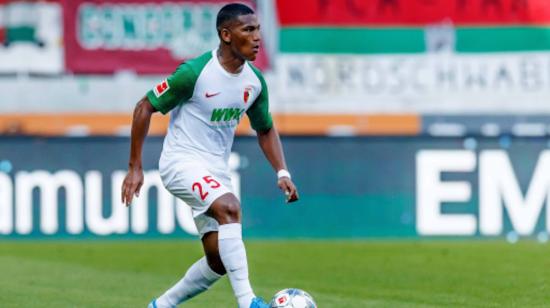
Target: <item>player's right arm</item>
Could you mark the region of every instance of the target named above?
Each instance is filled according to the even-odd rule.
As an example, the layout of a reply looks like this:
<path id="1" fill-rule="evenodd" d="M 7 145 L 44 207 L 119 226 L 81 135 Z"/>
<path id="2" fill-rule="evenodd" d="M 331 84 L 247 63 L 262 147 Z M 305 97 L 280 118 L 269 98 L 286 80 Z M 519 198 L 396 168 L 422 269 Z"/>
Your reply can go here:
<path id="1" fill-rule="evenodd" d="M 161 82 L 146 94 L 146 96 L 139 101 L 134 110 L 132 123 L 131 136 L 130 156 L 128 172 L 123 182 L 121 194 L 122 202 L 129 206 L 134 196 L 139 196 L 140 189 L 143 184 L 142 151 L 143 144 L 148 131 L 152 114 L 157 111 L 165 114 L 178 105 L 188 100 L 192 96 L 195 83 L 197 78 L 197 74 L 194 70 L 192 65 L 188 63 L 184 63 L 170 76 Z"/>
<path id="2" fill-rule="evenodd" d="M 130 159 L 129 160 L 128 172 L 123 182 L 121 191 L 122 195 L 122 202 L 128 207 L 131 203 L 134 195 L 138 196 L 144 180 L 142 165 L 142 150 L 144 141 L 149 129 L 151 117 L 156 110 L 150 102 L 147 96 L 144 96 L 137 104 L 134 110 L 132 123 L 131 134 Z"/>

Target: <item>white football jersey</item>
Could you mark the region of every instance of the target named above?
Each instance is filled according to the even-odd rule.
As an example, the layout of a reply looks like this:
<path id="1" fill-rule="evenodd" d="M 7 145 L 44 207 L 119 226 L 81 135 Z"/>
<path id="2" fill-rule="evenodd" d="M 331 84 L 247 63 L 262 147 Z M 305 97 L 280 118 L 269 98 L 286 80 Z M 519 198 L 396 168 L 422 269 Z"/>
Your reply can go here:
<path id="1" fill-rule="evenodd" d="M 212 165 L 215 169 L 226 169 L 237 125 L 246 112 L 249 117 L 252 127 L 258 131 L 264 131 L 272 128 L 272 119 L 269 112 L 267 87 L 264 79 L 259 70 L 247 61 L 239 74 L 228 73 L 221 65 L 216 55 L 217 49 L 181 64 L 174 73 L 147 93 L 148 99 L 155 108 L 164 114 L 170 112 L 170 123 L 164 142 L 161 158 L 160 166 L 167 165 L 173 160 L 184 160 L 197 158 Z"/>

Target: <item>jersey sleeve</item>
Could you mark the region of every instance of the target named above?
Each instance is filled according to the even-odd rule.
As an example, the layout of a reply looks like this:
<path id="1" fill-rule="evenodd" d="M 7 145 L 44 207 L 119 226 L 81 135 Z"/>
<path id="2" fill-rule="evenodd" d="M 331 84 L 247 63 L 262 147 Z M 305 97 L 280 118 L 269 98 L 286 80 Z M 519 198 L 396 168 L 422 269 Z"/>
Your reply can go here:
<path id="1" fill-rule="evenodd" d="M 269 111 L 269 106 L 268 91 L 266 83 L 263 77 L 255 67 L 253 69 L 260 81 L 262 90 L 259 95 L 253 103 L 251 107 L 246 112 L 250 120 L 252 128 L 256 131 L 267 131 L 273 127 L 273 123 L 271 115 Z"/>
<path id="2" fill-rule="evenodd" d="M 184 63 L 178 67 L 174 73 L 157 85 L 147 93 L 147 97 L 154 108 L 164 114 L 165 114 L 178 105 L 188 100 L 192 97 L 197 76 L 191 65 Z"/>

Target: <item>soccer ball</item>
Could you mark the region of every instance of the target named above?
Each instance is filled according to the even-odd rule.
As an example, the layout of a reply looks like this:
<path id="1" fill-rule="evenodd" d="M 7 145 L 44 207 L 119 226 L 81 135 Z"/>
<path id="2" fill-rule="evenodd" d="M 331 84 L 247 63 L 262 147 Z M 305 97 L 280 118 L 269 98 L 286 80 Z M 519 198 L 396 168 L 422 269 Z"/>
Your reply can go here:
<path id="1" fill-rule="evenodd" d="M 270 308 L 318 308 L 312 297 L 306 292 L 302 290 L 293 288 L 291 288 L 282 290 L 275 294 L 270 304 Z"/>

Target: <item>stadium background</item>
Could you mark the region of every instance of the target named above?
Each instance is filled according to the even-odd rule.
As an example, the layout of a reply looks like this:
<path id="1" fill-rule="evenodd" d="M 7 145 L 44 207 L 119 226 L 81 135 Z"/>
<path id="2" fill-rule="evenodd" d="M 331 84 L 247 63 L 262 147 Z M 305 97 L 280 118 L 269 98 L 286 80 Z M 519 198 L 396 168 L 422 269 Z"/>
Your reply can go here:
<path id="1" fill-rule="evenodd" d="M 474 249 L 488 258 L 506 253 L 531 256 L 547 246 L 500 246 L 519 241 L 546 243 L 550 229 L 547 204 L 550 196 L 550 104 L 550 4 L 544 0 L 376 0 L 362 1 L 349 0 L 245 1 L 257 9 L 262 23 L 263 50 L 256 64 L 263 70 L 269 86 L 271 110 L 282 137 L 289 168 L 302 196 L 297 205 L 286 205 L 274 184 L 275 176 L 260 152 L 246 117 L 239 127 L 231 162 L 234 182 L 243 203 L 244 233 L 253 248 L 273 252 L 288 246 L 267 247 L 281 241 L 294 248 L 319 245 L 358 245 L 357 258 L 395 253 L 391 247 L 425 252 L 427 260 L 446 260 L 433 250 L 453 251 L 466 249 L 475 237 Z M 54 1 L 0 0 L 0 240 L 5 270 L 34 254 L 44 253 L 51 258 L 78 259 L 78 249 L 116 239 L 132 239 L 123 245 L 168 245 L 174 251 L 193 242 L 196 232 L 187 209 L 163 189 L 156 167 L 168 118 L 155 114 L 144 150 L 145 184 L 142 195 L 128 211 L 119 201 L 120 187 L 127 163 L 132 108 L 145 92 L 170 73 L 182 61 L 216 46 L 215 14 L 226 1 L 70 0 Z M 316 287 L 305 273 L 300 282 L 328 307 L 367 307 L 373 298 L 390 307 L 407 303 L 407 296 L 375 293 L 380 281 L 356 280 L 358 301 L 338 302 L 330 295 L 335 289 Z M 431 295 L 415 303 L 438 306 L 465 304 L 485 306 L 492 301 L 443 298 Z M 11 289 L 3 295 L 14 308 L 22 304 Z M 220 301 L 229 302 L 230 291 L 223 289 L 214 292 Z M 260 287 L 267 293 L 287 286 L 282 283 Z M 536 305 L 548 301 L 533 295 L 531 301 L 515 303 Z M 167 287 L 165 279 L 150 287 L 160 291 Z M 422 246 L 429 238 L 442 247 Z M 76 300 L 61 306 L 87 306 Z M 120 306 L 135 305 L 118 298 Z"/>

